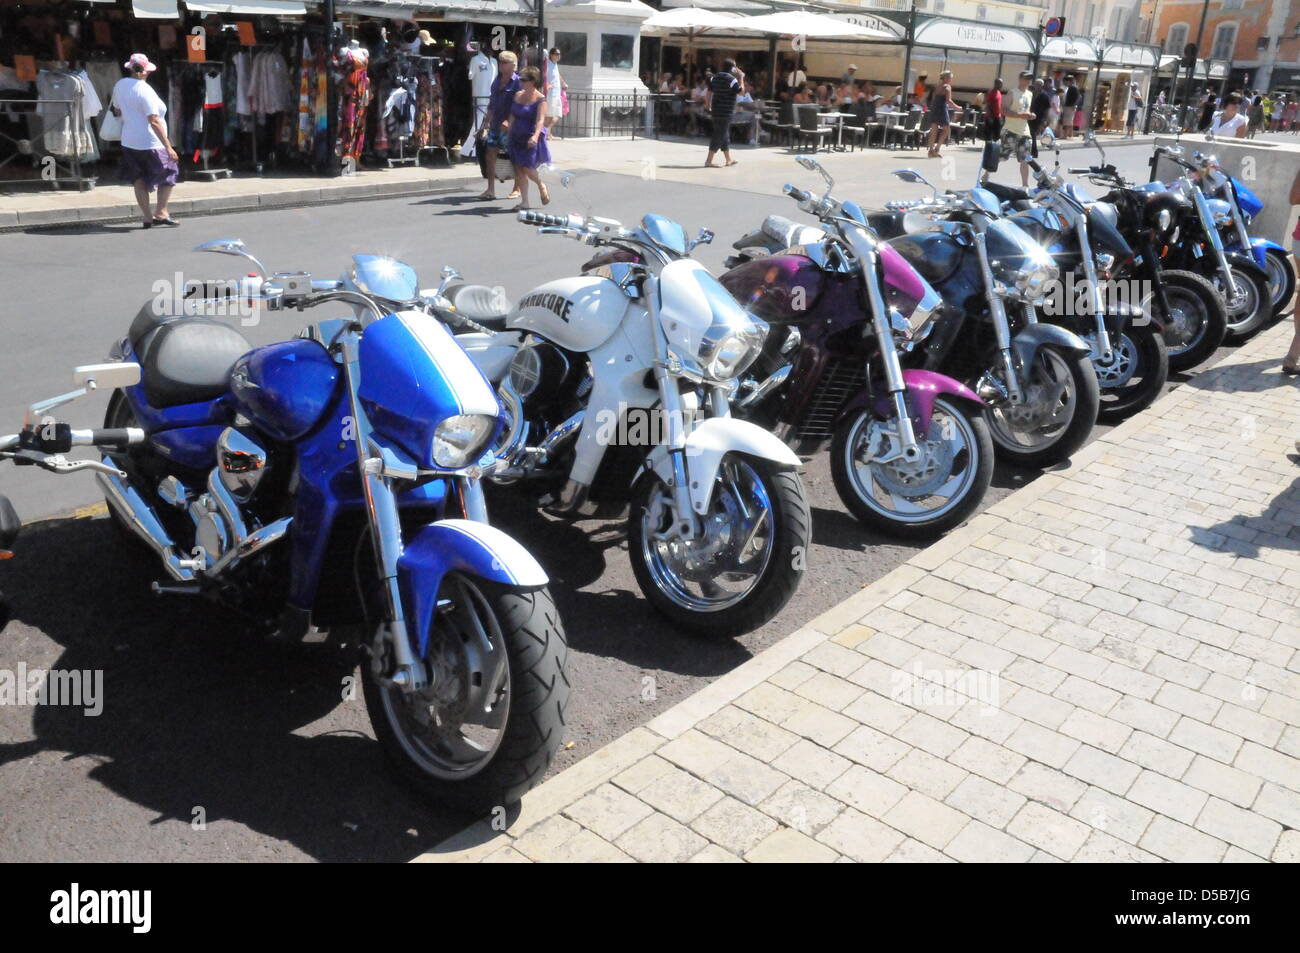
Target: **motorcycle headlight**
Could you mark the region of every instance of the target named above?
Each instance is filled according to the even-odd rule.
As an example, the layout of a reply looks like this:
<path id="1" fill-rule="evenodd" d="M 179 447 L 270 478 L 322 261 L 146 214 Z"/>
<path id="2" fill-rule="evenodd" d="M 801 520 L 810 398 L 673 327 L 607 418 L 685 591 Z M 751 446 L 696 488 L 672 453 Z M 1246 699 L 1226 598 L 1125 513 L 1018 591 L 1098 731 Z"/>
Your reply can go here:
<path id="1" fill-rule="evenodd" d="M 1157 212 L 1156 219 L 1156 224 L 1158 232 L 1162 234 L 1167 233 L 1171 228 L 1173 221 L 1173 217 L 1171 211 L 1166 208 L 1162 208 Z"/>
<path id="2" fill-rule="evenodd" d="M 470 414 L 449 417 L 436 427 L 431 454 L 437 466 L 449 469 L 459 469 L 477 460 L 482 454 L 495 429 L 496 418 L 488 415 Z"/>
<path id="3" fill-rule="evenodd" d="M 703 337 L 697 359 L 706 376 L 717 381 L 726 381 L 741 375 L 759 354 L 768 331 L 768 324 L 746 313 L 745 320 L 716 320 Z"/>
<path id="4" fill-rule="evenodd" d="M 1014 277 L 1015 286 L 1023 294 L 1032 299 L 1040 298 L 1045 295 L 1050 284 L 1056 281 L 1059 276 L 1059 269 L 1055 264 L 1042 263 L 1016 271 Z"/>

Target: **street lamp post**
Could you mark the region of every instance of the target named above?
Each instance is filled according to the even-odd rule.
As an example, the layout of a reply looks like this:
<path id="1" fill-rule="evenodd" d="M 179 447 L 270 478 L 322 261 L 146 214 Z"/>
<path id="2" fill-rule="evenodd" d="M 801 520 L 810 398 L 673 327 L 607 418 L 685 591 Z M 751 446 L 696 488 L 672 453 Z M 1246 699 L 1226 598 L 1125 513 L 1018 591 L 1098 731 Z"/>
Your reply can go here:
<path id="1" fill-rule="evenodd" d="M 1195 61 L 1190 68 L 1186 69 L 1183 87 L 1182 105 L 1180 115 L 1180 126 L 1186 128 L 1186 113 L 1191 82 L 1195 72 Z M 1200 57 L 1204 31 L 1208 12 L 1209 0 L 1203 0 L 1202 11 L 1195 46 L 1196 55 Z"/>

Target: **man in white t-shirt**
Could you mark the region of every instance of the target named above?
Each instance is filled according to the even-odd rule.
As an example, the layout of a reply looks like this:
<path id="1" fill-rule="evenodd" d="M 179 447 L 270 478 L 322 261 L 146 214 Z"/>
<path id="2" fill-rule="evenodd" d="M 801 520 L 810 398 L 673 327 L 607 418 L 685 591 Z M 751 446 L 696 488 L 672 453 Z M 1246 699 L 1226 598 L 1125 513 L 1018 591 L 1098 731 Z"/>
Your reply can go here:
<path id="1" fill-rule="evenodd" d="M 119 171 L 122 180 L 133 183 L 137 202 L 144 216 L 143 227 L 149 228 L 155 225 L 175 226 L 180 224 L 169 216 L 168 203 L 171 192 L 179 177 L 178 156 L 169 139 L 165 120 L 166 105 L 145 79 L 147 75 L 157 69 L 144 54 L 135 52 L 123 65 L 131 75 L 118 81 L 112 91 L 111 104 L 113 111 L 122 121 L 121 143 L 123 155 Z M 150 194 L 157 188 L 157 207 L 151 212 Z"/>
<path id="2" fill-rule="evenodd" d="M 1208 132 L 1216 138 L 1247 138 L 1248 117 L 1240 112 L 1241 98 L 1235 94 L 1229 94 L 1223 98 L 1223 108 L 1213 116 Z"/>

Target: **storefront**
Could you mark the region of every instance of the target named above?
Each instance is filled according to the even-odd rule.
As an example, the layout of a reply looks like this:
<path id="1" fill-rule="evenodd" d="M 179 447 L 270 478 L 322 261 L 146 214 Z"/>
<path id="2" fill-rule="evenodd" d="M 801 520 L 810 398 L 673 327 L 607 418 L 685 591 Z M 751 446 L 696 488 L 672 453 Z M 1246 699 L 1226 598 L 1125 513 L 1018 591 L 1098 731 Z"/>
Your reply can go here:
<path id="1" fill-rule="evenodd" d="M 131 52 L 144 52 L 159 67 L 148 80 L 167 104 L 169 132 L 187 180 L 202 182 L 237 173 L 303 172 L 327 175 L 425 162 L 450 162 L 456 145 L 470 132 L 473 111 L 469 69 L 475 40 L 486 50 L 512 49 L 537 61 L 533 0 L 441 0 L 436 4 L 335 0 L 336 40 L 331 44 L 318 0 L 59 0 L 38 6 L 0 0 L 0 189 L 25 185 L 86 188 L 114 180 L 118 146 L 97 136 L 113 86 L 123 75 L 121 64 Z"/>

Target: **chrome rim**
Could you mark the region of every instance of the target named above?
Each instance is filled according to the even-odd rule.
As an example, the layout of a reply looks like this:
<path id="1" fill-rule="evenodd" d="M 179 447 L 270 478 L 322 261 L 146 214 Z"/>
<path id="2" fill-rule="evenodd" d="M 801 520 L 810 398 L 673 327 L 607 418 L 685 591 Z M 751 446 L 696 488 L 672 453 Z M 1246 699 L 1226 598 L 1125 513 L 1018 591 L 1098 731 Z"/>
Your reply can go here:
<path id="1" fill-rule="evenodd" d="M 1028 374 L 1022 382 L 1023 404 L 993 408 L 989 415 L 992 435 L 1000 445 L 1013 449 L 1040 449 L 1057 441 L 1073 421 L 1077 406 L 1078 398 L 1068 364 L 1053 348 L 1041 348 L 1038 353 Z"/>
<path id="2" fill-rule="evenodd" d="M 846 468 L 858 497 L 870 508 L 891 520 L 902 523 L 928 522 L 940 517 L 961 504 L 973 486 L 978 468 L 978 443 L 973 426 L 967 418 L 940 401 L 936 400 L 927 439 L 918 441 L 921 456 L 914 464 L 898 460 L 881 463 L 875 459 L 897 451 L 896 429 L 892 420 L 881 421 L 869 414 L 861 414 L 852 427 L 844 446 Z"/>
<path id="3" fill-rule="evenodd" d="M 1199 345 L 1208 331 L 1209 319 L 1208 309 L 1199 297 L 1187 289 L 1178 287 L 1166 287 L 1166 298 L 1169 304 L 1168 320 L 1162 333 L 1169 355 L 1175 356 L 1190 350 Z"/>
<path id="4" fill-rule="evenodd" d="M 431 628 L 427 658 L 431 685 L 419 693 L 408 693 L 389 685 L 381 686 L 384 713 L 406 755 L 428 775 L 446 779 L 461 779 L 474 775 L 492 760 L 504 737 L 510 706 L 510 674 L 506 644 L 495 613 L 485 595 L 469 580 L 456 574 L 445 577 Z"/>
<path id="5" fill-rule="evenodd" d="M 1136 345 L 1127 334 L 1123 334 L 1119 343 L 1112 347 L 1113 360 L 1108 364 L 1104 364 L 1094 356 L 1093 363 L 1099 379 L 1099 385 L 1103 390 L 1119 388 L 1127 385 L 1137 373 L 1140 361 Z M 1096 355 L 1095 337 L 1090 340 L 1094 343 L 1093 351 Z"/>
<path id="6" fill-rule="evenodd" d="M 768 488 L 756 469 L 742 459 L 730 454 L 720 466 L 708 512 L 700 520 L 701 536 L 696 540 L 683 540 L 673 532 L 673 508 L 670 488 L 657 480 L 641 516 L 641 556 L 657 588 L 675 604 L 691 612 L 716 612 L 736 605 L 754 590 L 772 559 L 776 533 L 774 508 Z"/>
<path id="7" fill-rule="evenodd" d="M 1287 264 L 1279 259 L 1277 255 L 1269 253 L 1265 257 L 1265 264 L 1270 295 L 1272 302 L 1275 306 L 1283 303 L 1282 298 L 1288 281 Z"/>
<path id="8" fill-rule="evenodd" d="M 1255 282 L 1248 279 L 1235 269 L 1229 269 L 1234 284 L 1242 293 L 1235 308 L 1229 303 L 1228 312 L 1229 316 L 1228 325 L 1229 330 L 1239 330 L 1253 324 L 1258 317 L 1261 303 Z M 1222 278 L 1216 275 L 1215 286 L 1223 294 L 1224 284 Z M 1229 300 L 1225 293 L 1225 301 Z"/>

